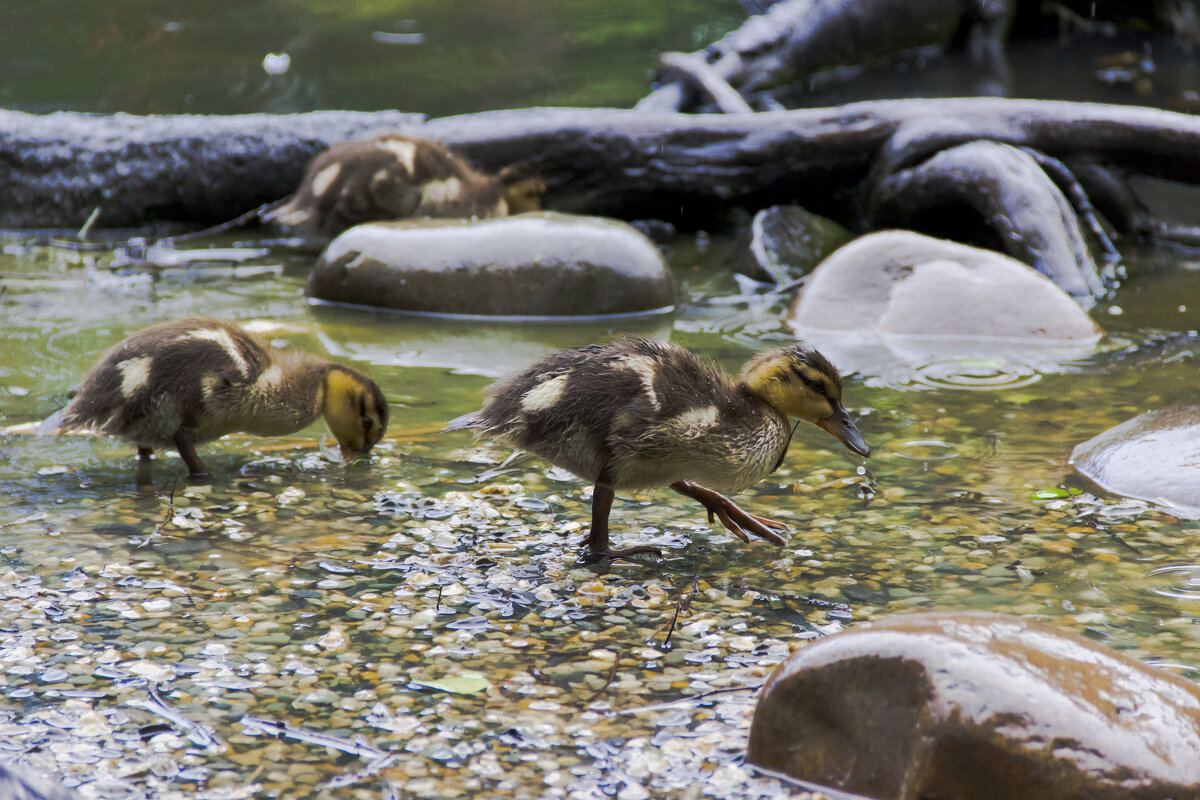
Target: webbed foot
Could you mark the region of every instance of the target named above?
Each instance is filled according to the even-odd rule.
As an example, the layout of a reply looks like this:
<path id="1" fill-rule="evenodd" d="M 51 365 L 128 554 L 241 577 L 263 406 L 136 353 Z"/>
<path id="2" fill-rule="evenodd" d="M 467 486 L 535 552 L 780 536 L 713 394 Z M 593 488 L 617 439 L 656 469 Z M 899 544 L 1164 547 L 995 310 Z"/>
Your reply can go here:
<path id="1" fill-rule="evenodd" d="M 780 522 L 746 512 L 724 495 L 689 481 L 680 481 L 670 485 L 674 490 L 699 502 L 706 508 L 710 524 L 714 522 L 714 517 L 720 520 L 723 525 L 746 543 L 750 543 L 750 534 L 779 546 L 786 544 L 786 540 L 776 531 L 789 531 L 788 526 Z"/>

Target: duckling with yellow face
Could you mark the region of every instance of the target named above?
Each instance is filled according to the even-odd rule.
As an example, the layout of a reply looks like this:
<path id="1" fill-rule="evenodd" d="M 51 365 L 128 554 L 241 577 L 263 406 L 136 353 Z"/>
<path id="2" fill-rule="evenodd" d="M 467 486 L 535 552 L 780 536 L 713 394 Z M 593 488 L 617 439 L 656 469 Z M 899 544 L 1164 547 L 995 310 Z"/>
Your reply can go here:
<path id="1" fill-rule="evenodd" d="M 509 165 L 493 176 L 480 173 L 441 143 L 397 134 L 389 134 L 372 138 L 337 143 L 312 160 L 296 193 L 282 204 L 261 214 L 261 221 L 332 237 L 349 227 L 369 221 L 424 217 L 501 217 L 540 209 L 546 185 L 536 168 L 524 163 Z"/>
<path id="2" fill-rule="evenodd" d="M 720 492 L 738 493 L 780 467 L 791 438 L 791 416 L 824 428 L 852 451 L 864 457 L 871 453 L 841 402 L 842 384 L 838 370 L 816 350 L 793 344 L 761 353 L 746 364 L 737 380 L 685 348 L 665 342 L 630 337 L 605 345 L 592 345 L 553 353 L 515 376 L 495 382 L 482 409 L 448 423 L 447 430 L 468 428 L 534 454 L 593 483 L 592 526 L 584 544 L 593 553 L 611 556 L 660 551 L 647 545 L 614 550 L 609 543 L 608 519 L 615 491 L 667 486 L 698 501 L 729 530 L 748 543 L 752 535 L 782 546 L 784 524 L 745 512 Z"/>
<path id="3" fill-rule="evenodd" d="M 367 453 L 383 437 L 388 421 L 388 405 L 377 385 L 367 375 L 301 351 L 280 351 L 234 324 L 207 318 L 187 318 L 157 324 L 134 333 L 104 354 L 86 377 L 69 404 L 42 423 L 42 433 L 88 429 L 120 437 L 134 443 L 144 464 L 156 448 L 174 447 L 195 479 L 209 474 L 194 447 L 235 431 L 265 436 L 289 434 L 304 428 L 322 414 L 348 460 Z"/>

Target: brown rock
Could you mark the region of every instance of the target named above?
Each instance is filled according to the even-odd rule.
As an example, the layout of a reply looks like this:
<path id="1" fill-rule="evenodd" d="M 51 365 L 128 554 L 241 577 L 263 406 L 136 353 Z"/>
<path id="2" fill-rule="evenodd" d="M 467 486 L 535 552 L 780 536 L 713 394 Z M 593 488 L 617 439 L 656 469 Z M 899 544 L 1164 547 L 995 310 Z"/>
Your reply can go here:
<path id="1" fill-rule="evenodd" d="M 438 314 L 534 317 L 588 316 L 663 313 L 674 309 L 674 279 L 660 252 L 649 239 L 627 224 L 603 218 L 540 212 L 479 221 L 433 219 L 370 223 L 352 227 L 330 242 L 309 277 L 308 295 L 327 302 Z"/>
<path id="2" fill-rule="evenodd" d="M 797 778 L 881 799 L 1028 800 L 1150 800 L 1200 798 L 1200 688 L 1185 679 L 1151 668 L 1091 642 L 1047 625 L 983 611 L 912 614 L 862 625 L 799 650 L 783 663 L 764 687 L 752 722 L 747 760 Z"/>

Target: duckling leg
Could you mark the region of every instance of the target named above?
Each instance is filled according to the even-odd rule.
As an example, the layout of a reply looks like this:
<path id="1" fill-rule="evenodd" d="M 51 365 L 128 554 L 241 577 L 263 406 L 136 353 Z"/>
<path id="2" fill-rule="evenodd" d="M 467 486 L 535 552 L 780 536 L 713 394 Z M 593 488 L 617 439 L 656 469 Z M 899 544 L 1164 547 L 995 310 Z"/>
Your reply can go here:
<path id="1" fill-rule="evenodd" d="M 749 533 L 779 546 L 785 545 L 786 540 L 775 531 L 788 531 L 787 526 L 779 522 L 752 514 L 743 510 L 722 494 L 686 480 L 671 484 L 672 489 L 699 502 L 706 508 L 710 525 L 714 520 L 714 515 L 721 520 L 722 524 L 746 543 L 750 542 Z"/>
<path id="2" fill-rule="evenodd" d="M 138 463 L 135 478 L 135 483 L 139 486 L 145 486 L 151 483 L 152 475 L 152 457 L 153 449 L 148 447 L 137 447 Z"/>
<path id="3" fill-rule="evenodd" d="M 189 478 L 208 478 L 208 471 L 197 454 L 189 434 L 180 428 L 173 436 L 173 440 L 182 459 L 189 468 Z"/>
<path id="4" fill-rule="evenodd" d="M 639 553 L 653 553 L 661 558 L 661 550 L 651 546 L 639 546 L 618 550 L 611 549 L 609 541 L 608 520 L 615 494 L 612 487 L 598 482 L 594 487 L 592 499 L 592 524 L 587 538 L 583 543 L 591 553 L 612 557 L 621 557 Z"/>

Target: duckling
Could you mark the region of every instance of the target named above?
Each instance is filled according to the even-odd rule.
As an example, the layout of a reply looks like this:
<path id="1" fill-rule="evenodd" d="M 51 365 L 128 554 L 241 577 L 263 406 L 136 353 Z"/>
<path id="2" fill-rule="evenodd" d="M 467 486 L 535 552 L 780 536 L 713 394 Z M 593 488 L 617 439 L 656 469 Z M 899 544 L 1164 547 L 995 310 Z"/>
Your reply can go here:
<path id="1" fill-rule="evenodd" d="M 500 217 L 539 209 L 546 186 L 538 171 L 526 163 L 511 164 L 492 177 L 478 172 L 440 143 L 396 134 L 389 134 L 373 138 L 337 143 L 316 157 L 309 165 L 299 190 L 281 205 L 263 212 L 260 220 L 331 237 L 353 225 L 374 220 L 391 220 L 409 217 Z"/>
<path id="2" fill-rule="evenodd" d="M 367 375 L 301 351 L 279 351 L 233 324 L 213 319 L 194 317 L 159 323 L 136 332 L 106 352 L 88 374 L 68 405 L 41 423 L 43 434 L 86 428 L 121 437 L 136 444 L 141 465 L 146 468 L 154 448 L 176 447 L 192 478 L 204 478 L 209 474 L 194 447 L 235 431 L 265 436 L 289 434 L 303 428 L 323 414 L 346 459 L 366 454 L 384 435 L 388 420 L 387 402 L 377 385 Z"/>
<path id="3" fill-rule="evenodd" d="M 789 416 L 821 426 L 856 454 L 866 457 L 871 453 L 841 402 L 842 384 L 838 370 L 816 350 L 795 344 L 759 353 L 746 364 L 737 380 L 682 346 L 630 336 L 606 345 L 591 345 L 552 353 L 517 375 L 493 383 L 482 409 L 447 423 L 447 430 L 471 429 L 537 455 L 593 483 L 591 530 L 583 544 L 593 553 L 615 557 L 647 552 L 659 554 L 657 547 L 611 548 L 608 521 L 615 491 L 665 485 L 705 506 L 711 524 L 714 517 L 748 544 L 751 534 L 781 546 L 786 525 L 745 512 L 719 491 L 740 492 L 780 467 L 795 428 L 789 427 Z"/>

